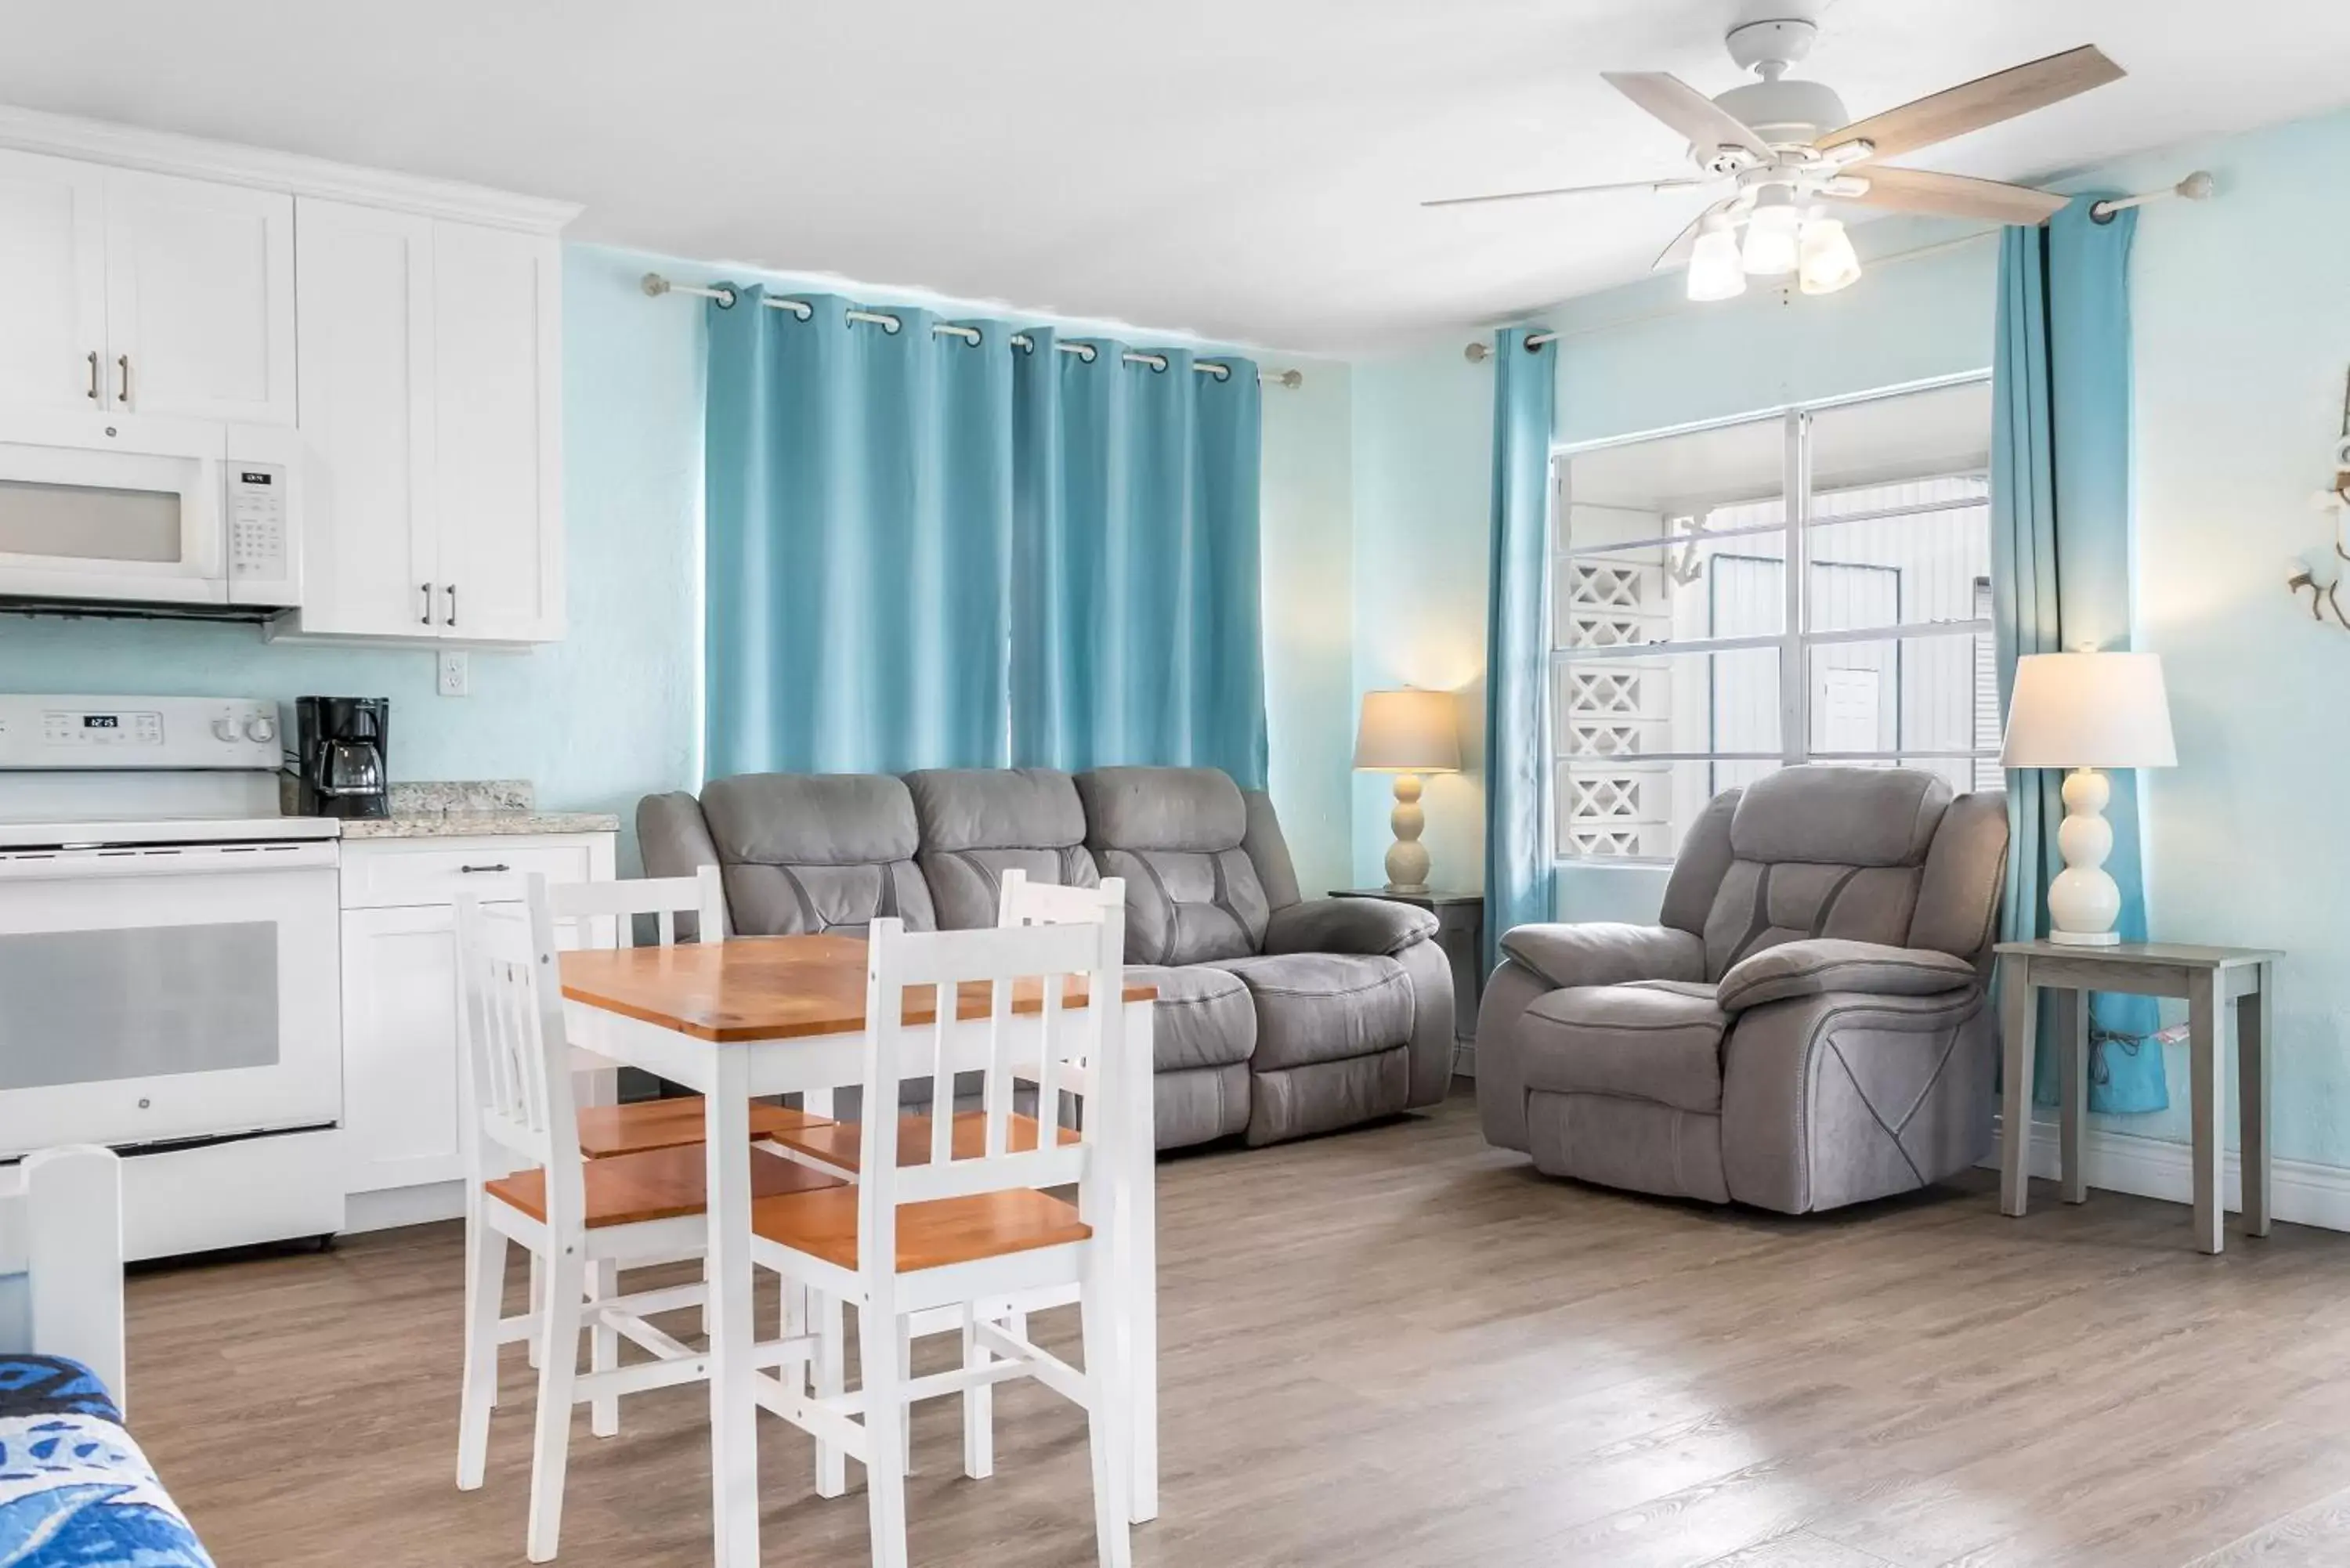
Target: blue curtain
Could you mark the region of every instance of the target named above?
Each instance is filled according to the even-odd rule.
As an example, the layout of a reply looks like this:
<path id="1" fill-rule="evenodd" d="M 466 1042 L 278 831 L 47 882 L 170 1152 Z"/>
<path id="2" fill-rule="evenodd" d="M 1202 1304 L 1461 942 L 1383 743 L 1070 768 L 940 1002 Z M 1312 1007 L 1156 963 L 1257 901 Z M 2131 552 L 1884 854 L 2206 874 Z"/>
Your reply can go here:
<path id="1" fill-rule="evenodd" d="M 2012 694 L 2016 658 L 2023 654 L 2087 649 L 2119 651 L 2131 646 L 2134 513 L 2131 462 L 2132 368 L 2127 265 L 2137 211 L 2125 208 L 2104 224 L 2088 216 L 2096 195 L 2080 195 L 2044 227 L 2011 227 L 2004 233 L 1999 275 L 1992 480 L 1994 618 L 2002 707 Z M 2097 993 L 2092 999 L 2089 1108 L 2124 1115 L 2164 1109 L 2168 1098 L 2154 999 Z M 2056 840 L 2064 813 L 2055 770 L 2015 770 L 2010 778 L 2011 850 L 2002 936 L 2024 940 L 2045 933 L 2047 887 L 2062 865 Z M 2124 895 L 2116 929 L 2124 940 L 2145 940 L 2138 775 L 2117 771 L 2106 815 L 2116 843 L 2106 865 Z M 2033 1090 L 2040 1104 L 2055 1103 L 2057 1066 L 2054 1012 L 2043 1012 Z"/>
<path id="2" fill-rule="evenodd" d="M 765 307 L 755 286 L 710 308 L 705 462 L 705 773 L 712 778 L 750 771 L 899 772 L 920 767 L 1138 763 L 1212 764 L 1259 788 L 1267 772 L 1258 567 L 1259 389 L 1252 362 L 1217 355 L 1226 376 L 1195 371 L 1190 352 L 1166 349 L 1164 369 L 1124 362 L 1122 344 L 1089 341 L 1090 358 L 1056 351 L 1052 332 L 974 321 L 980 340 L 935 332 L 931 313 L 891 306 L 899 328 L 848 319 L 847 300 L 798 293 L 813 314 Z"/>
<path id="3" fill-rule="evenodd" d="M 1555 341 L 1534 347 L 1525 341 L 1534 327 L 1501 332 L 1496 350 L 1485 746 L 1486 812 L 1484 961 L 1489 971 L 1497 961 L 1499 938 L 1513 927 L 1553 919 L 1549 840 L 1545 822 L 1545 724 L 1548 666 L 1544 601 L 1550 527 L 1550 449 L 1554 428 L 1556 362 Z"/>
<path id="4" fill-rule="evenodd" d="M 740 289 L 735 306 L 710 306 L 705 463 L 705 767 L 709 777 L 759 771 L 855 772 L 1004 763 L 1006 576 L 1012 536 L 1013 355 L 1005 327 L 981 322 L 982 342 L 932 333 L 930 313 L 893 307 L 899 330 L 847 319 L 847 301 L 810 294 L 811 317 L 764 306 L 758 287 Z"/>
<path id="5" fill-rule="evenodd" d="M 1010 709 L 1014 763 L 1073 770 L 1123 763 L 1219 766 L 1246 787 L 1263 788 L 1268 768 L 1259 587 L 1260 389 L 1253 362 L 1219 355 L 1225 377 L 1196 371 L 1191 352 L 1154 348 L 1165 367 L 1124 361 L 1124 344 L 1087 338 L 1091 358 L 1058 351 L 1052 331 L 1031 328 L 1032 349 L 1014 358 L 1014 556 L 1010 585 L 1013 634 Z"/>

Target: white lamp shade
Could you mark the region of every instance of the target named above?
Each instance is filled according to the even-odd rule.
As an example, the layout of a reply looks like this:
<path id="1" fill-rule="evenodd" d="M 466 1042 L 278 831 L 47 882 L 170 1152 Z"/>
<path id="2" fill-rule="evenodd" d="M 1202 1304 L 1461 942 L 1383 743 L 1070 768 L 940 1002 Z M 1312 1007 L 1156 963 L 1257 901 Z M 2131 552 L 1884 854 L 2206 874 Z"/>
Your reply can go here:
<path id="1" fill-rule="evenodd" d="M 2175 766 L 2177 759 L 2159 657 L 2150 653 L 2091 652 L 2029 655 L 2019 658 L 2001 759 L 2002 766 L 2014 768 L 2144 768 Z"/>
<path id="2" fill-rule="evenodd" d="M 1822 295 L 1835 292 L 1858 280 L 1861 266 L 1843 223 L 1835 218 L 1814 216 L 1804 221 L 1800 233 L 1799 282 L 1803 294 Z"/>
<path id="3" fill-rule="evenodd" d="M 1732 297 L 1744 292 L 1747 284 L 1737 235 L 1724 224 L 1706 229 L 1696 242 L 1687 274 L 1687 296 L 1693 301 L 1715 301 Z"/>
<path id="4" fill-rule="evenodd" d="M 1451 692 L 1417 689 L 1367 691 L 1364 694 L 1354 764 L 1357 769 L 1419 773 L 1459 771 L 1461 764 L 1454 696 Z"/>

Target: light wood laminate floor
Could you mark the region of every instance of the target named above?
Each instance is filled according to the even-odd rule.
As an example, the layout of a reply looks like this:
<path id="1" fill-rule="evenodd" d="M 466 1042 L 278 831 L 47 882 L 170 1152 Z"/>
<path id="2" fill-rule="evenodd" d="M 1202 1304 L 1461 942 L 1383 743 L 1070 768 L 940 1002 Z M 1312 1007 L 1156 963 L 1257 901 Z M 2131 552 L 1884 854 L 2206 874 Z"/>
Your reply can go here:
<path id="1" fill-rule="evenodd" d="M 2350 1237 L 2293 1227 L 2199 1257 L 2181 1207 L 2101 1193 L 2076 1210 L 2037 1189 L 2030 1219 L 2001 1219 L 1990 1172 L 1939 1192 L 1805 1220 L 1657 1202 L 1546 1179 L 1482 1144 L 1465 1098 L 1431 1116 L 1295 1146 L 1176 1158 L 1161 1165 L 1164 1517 L 1135 1534 L 1139 1567 L 1737 1564 L 1765 1568 L 2025 1564 L 2350 1563 Z M 532 1384 L 518 1347 L 507 1352 L 486 1490 L 462 1495 L 452 1484 L 461 1301 L 459 1228 L 443 1224 L 353 1239 L 328 1252 L 142 1271 L 130 1287 L 134 1428 L 224 1568 L 358 1563 L 453 1568 L 522 1563 Z M 914 1560 L 935 1565 L 1081 1564 L 1092 1561 L 1083 1427 L 1075 1410 L 1028 1384 L 1000 1391 L 997 1477 L 962 1480 L 955 1407 L 921 1407 L 910 1503 Z M 710 1555 L 704 1395 L 679 1388 L 626 1402 L 621 1437 L 596 1440 L 577 1412 L 561 1562 L 581 1568 L 703 1564 Z M 815 1499 L 806 1438 L 763 1418 L 765 1561 L 810 1568 L 866 1563 L 864 1492 Z"/>

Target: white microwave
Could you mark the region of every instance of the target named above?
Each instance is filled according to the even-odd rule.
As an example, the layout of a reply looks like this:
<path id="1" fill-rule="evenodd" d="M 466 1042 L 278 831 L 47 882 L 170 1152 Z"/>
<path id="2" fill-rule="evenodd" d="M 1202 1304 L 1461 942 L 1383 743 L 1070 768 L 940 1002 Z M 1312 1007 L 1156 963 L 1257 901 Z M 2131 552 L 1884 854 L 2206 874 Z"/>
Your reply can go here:
<path id="1" fill-rule="evenodd" d="M 12 412 L 0 421 L 0 599 L 194 607 L 295 607 L 299 606 L 302 442 L 294 430 L 136 416 Z"/>

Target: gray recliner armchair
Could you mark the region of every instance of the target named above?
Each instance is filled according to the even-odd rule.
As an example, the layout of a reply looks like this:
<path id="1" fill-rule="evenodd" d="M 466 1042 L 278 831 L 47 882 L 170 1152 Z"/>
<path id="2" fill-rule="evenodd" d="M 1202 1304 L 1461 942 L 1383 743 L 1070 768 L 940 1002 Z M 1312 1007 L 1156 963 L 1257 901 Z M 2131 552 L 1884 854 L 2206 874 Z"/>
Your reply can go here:
<path id="1" fill-rule="evenodd" d="M 1796 766 L 1714 798 L 1688 832 L 1655 926 L 1537 923 L 1509 931 L 1480 1011 L 1477 1094 L 1487 1141 L 1530 1153 L 1538 1170 L 1646 1192 L 1804 1213 L 1919 1188 L 1972 1167 L 1990 1148 L 1999 1033 L 1985 993 L 2007 855 L 2006 796 L 1996 791 L 1956 796 L 1939 775 L 1913 770 Z"/>

